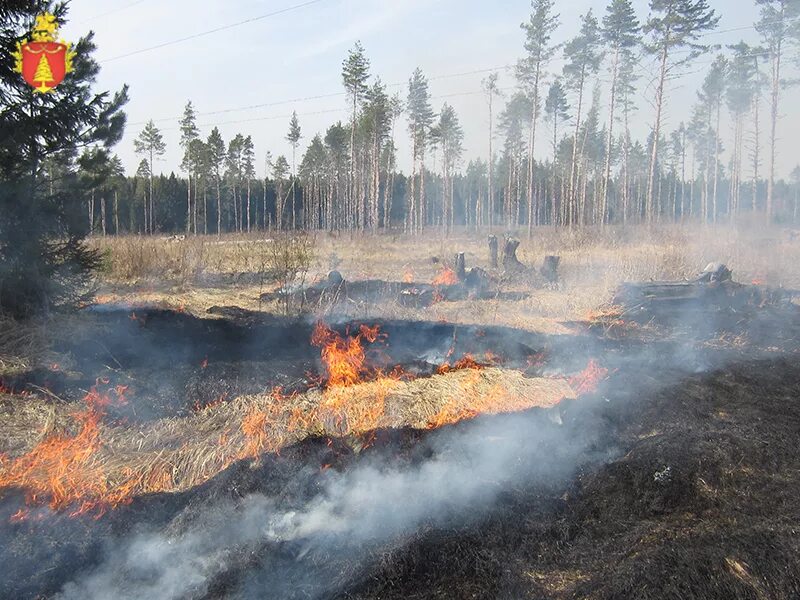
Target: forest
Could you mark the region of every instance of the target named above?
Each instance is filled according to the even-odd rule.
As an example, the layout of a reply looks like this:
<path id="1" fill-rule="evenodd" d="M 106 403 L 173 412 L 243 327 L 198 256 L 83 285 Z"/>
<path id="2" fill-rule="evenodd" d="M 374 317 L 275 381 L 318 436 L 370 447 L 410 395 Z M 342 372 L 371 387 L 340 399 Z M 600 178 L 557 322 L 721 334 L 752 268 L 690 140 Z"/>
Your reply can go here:
<path id="1" fill-rule="evenodd" d="M 92 233 L 167 233 L 214 234 L 271 229 L 344 230 L 373 231 L 390 228 L 416 234 L 426 228 L 497 227 L 531 232 L 538 225 L 577 227 L 592 225 L 669 222 L 726 222 L 749 213 L 762 214 L 769 222 L 797 222 L 800 166 L 785 180 L 776 171 L 776 146 L 785 90 L 796 82 L 796 45 L 800 37 L 800 3 L 790 0 L 756 0 L 761 16 L 753 26 L 760 44 L 714 45 L 707 40 L 719 28 L 720 14 L 704 0 L 651 0 L 648 15 L 637 15 L 631 0 L 611 0 L 603 14 L 584 13 L 577 36 L 561 40 L 558 7 L 554 0 L 532 0 L 530 18 L 521 25 L 525 40 L 514 68 L 515 90 L 503 94 L 494 71 L 481 81 L 489 126 L 485 134 L 485 157 L 464 161 L 462 125 L 452 105 L 433 106 L 425 72 L 415 68 L 402 93 L 390 95 L 378 74 L 372 71 L 367 51 L 357 42 L 342 61 L 341 80 L 348 97 L 349 120 L 332 123 L 324 132 L 305 132 L 296 111 L 285 129 L 291 156 L 268 154 L 264 165 L 255 165 L 255 143 L 270 143 L 239 134 L 225 141 L 217 128 L 200 132 L 193 102 L 187 102 L 180 122 L 182 159 L 180 174 L 155 174 L 156 162 L 166 149 L 162 134 L 152 120 L 138 134 L 134 147 L 141 160 L 135 174 L 125 174 L 121 162 L 106 149 L 85 149 L 80 155 L 52 157 L 45 166 L 45 178 L 55 187 L 63 169 L 77 169 L 86 185 L 86 228 Z M 669 129 L 664 115 L 677 80 L 703 69 L 702 86 L 692 93 L 691 119 Z M 411 146 L 410 173 L 399 172 L 396 139 L 406 134 Z M 631 133 L 631 117 L 644 110 L 651 130 L 644 140 Z M 556 57 L 564 59 L 561 71 L 551 67 Z"/>

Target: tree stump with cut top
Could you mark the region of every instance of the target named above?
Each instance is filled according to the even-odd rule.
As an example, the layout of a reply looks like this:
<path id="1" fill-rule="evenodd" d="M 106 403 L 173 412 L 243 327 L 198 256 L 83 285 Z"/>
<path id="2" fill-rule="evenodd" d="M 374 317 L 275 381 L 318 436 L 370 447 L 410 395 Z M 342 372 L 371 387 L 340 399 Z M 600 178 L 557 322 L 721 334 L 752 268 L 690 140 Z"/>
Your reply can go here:
<path id="1" fill-rule="evenodd" d="M 544 258 L 543 264 L 540 271 L 543 277 L 550 283 L 555 283 L 559 280 L 558 269 L 560 261 L 560 256 L 549 255 Z"/>
<path id="2" fill-rule="evenodd" d="M 458 252 L 455 257 L 455 270 L 456 276 L 458 280 L 463 282 L 466 278 L 465 258 L 465 254 L 462 252 Z"/>
<path id="3" fill-rule="evenodd" d="M 502 263 L 505 270 L 510 271 L 520 270 L 525 268 L 523 264 L 517 259 L 516 252 L 520 244 L 519 240 L 515 238 L 506 238 L 504 247 Z"/>

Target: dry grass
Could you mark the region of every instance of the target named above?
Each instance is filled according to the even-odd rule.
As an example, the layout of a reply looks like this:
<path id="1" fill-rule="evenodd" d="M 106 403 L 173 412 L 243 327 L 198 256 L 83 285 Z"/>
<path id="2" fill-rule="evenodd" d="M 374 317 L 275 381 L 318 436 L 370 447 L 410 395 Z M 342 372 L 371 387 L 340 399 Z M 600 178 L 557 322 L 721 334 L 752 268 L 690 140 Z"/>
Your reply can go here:
<path id="1" fill-rule="evenodd" d="M 88 479 L 80 473 L 104 477 L 104 482 L 95 489 L 112 490 L 121 488 L 132 495 L 153 492 L 185 490 L 206 481 L 236 460 L 259 457 L 263 452 L 274 452 L 310 435 L 353 436 L 355 443 L 362 443 L 358 437 L 381 427 L 409 426 L 421 429 L 446 424 L 479 413 L 496 413 L 522 410 L 534 407 L 552 407 L 565 398 L 575 398 L 575 393 L 565 379 L 525 378 L 520 372 L 494 368 L 462 370 L 411 381 L 383 379 L 347 387 L 311 391 L 290 397 L 273 394 L 240 397 L 231 402 L 207 408 L 189 417 L 166 419 L 143 426 L 101 426 L 98 449 L 73 465 L 63 476 L 81 482 Z M 15 459 L 26 461 L 37 452 L 37 446 L 47 435 L 71 429 L 70 407 L 44 403 L 34 398 L 19 401 L 8 398 L 0 404 L 0 454 L 9 457 L 6 463 L 0 462 L 0 476 L 4 468 L 13 473 Z M 28 485 L 38 489 L 41 499 L 46 499 L 48 486 L 53 485 L 52 473 L 41 473 L 41 487 L 37 487 L 38 476 L 34 470 L 27 478 Z"/>
<path id="2" fill-rule="evenodd" d="M 793 241 L 780 229 L 765 230 L 747 223 L 738 226 L 677 227 L 577 230 L 536 229 L 533 240 L 524 239 L 517 254 L 523 263 L 537 269 L 546 254 L 561 255 L 561 285 L 548 287 L 535 275 L 504 278 L 498 271 L 500 290 L 528 292 L 529 298 L 519 301 L 473 301 L 440 303 L 426 309 L 409 309 L 393 303 L 378 305 L 361 303 L 335 307 L 338 315 L 358 319 L 401 318 L 504 325 L 540 331 L 565 332 L 561 322 L 582 319 L 610 299 L 615 288 L 623 281 L 684 279 L 692 277 L 711 260 L 729 264 L 737 280 L 800 288 L 800 241 Z M 191 238 L 176 242 L 166 238 L 107 238 L 96 242 L 107 251 L 110 266 L 102 301 L 118 300 L 160 302 L 202 313 L 212 305 L 233 304 L 249 309 L 278 313 L 283 310 L 277 303 L 265 304 L 258 299 L 265 286 L 249 283 L 224 286 L 192 285 L 192 274 L 262 272 L 270 271 L 270 241 L 255 235 Z M 434 230 L 425 238 L 396 235 L 318 234 L 315 244 L 315 258 L 308 272 L 308 281 L 322 279 L 330 269 L 337 269 L 349 280 L 366 279 L 432 281 L 444 264 L 451 262 L 456 252 L 465 252 L 467 265 L 487 268 L 488 254 L 485 232 L 462 231 L 447 237 Z M 308 307 L 322 317 L 331 312 L 330 306 Z M 139 281 L 140 285 L 122 290 L 118 284 Z"/>
<path id="3" fill-rule="evenodd" d="M 46 328 L 41 324 L 21 323 L 11 318 L 0 315 L 0 378 L 29 370 L 34 367 L 46 351 Z"/>

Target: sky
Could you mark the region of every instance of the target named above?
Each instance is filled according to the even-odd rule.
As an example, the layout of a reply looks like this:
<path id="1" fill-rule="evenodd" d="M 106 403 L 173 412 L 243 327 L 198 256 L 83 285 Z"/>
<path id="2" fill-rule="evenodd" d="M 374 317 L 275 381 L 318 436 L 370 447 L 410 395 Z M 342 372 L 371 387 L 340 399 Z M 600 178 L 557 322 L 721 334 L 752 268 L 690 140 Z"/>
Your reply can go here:
<path id="1" fill-rule="evenodd" d="M 516 86 L 510 68 L 522 54 L 524 34 L 519 25 L 530 16 L 530 0 L 169 0 L 71 0 L 69 20 L 60 35 L 71 42 L 93 30 L 101 69 L 96 90 L 116 90 L 126 83 L 131 87 L 126 134 L 115 150 L 131 175 L 139 162 L 132 142 L 149 119 L 153 119 L 164 135 L 168 152 L 155 166 L 155 172 L 179 171 L 180 157 L 178 120 L 188 99 L 199 113 L 198 124 L 204 137 L 217 125 L 227 143 L 236 133 L 251 135 L 255 144 L 258 176 L 263 176 L 266 151 L 291 158 L 291 149 L 285 137 L 292 111 L 296 109 L 303 135 L 297 161 L 311 138 L 338 120 L 348 122 L 348 107 L 341 81 L 341 63 L 358 39 L 364 45 L 373 73 L 404 99 L 410 74 L 419 66 L 428 77 L 435 111 L 446 101 L 456 109 L 465 131 L 465 161 L 488 155 L 488 106 L 480 82 L 493 70 L 499 71 L 499 86 L 508 97 Z M 752 25 L 758 14 L 752 0 L 709 0 L 722 18 L 718 31 L 704 39 L 709 43 L 758 42 Z M 689 117 L 698 86 L 712 55 L 702 57 L 687 68 L 690 74 L 671 84 L 664 114 L 667 132 Z M 780 129 L 778 175 L 784 176 L 799 162 L 791 142 L 800 136 L 800 117 L 790 109 L 800 98 L 798 90 L 786 92 Z M 556 9 L 562 21 L 553 41 L 563 42 L 576 35 L 580 15 L 591 9 L 601 17 L 608 0 L 557 0 Z M 643 140 L 652 124 L 652 59 L 644 58 L 639 86 L 639 110 L 633 125 L 634 134 Z M 396 133 L 400 168 L 407 171 L 411 161 L 405 121 L 401 116 Z M 633 0 L 641 20 L 647 17 L 647 0 Z M 550 73 L 559 73 L 564 62 L 559 53 L 550 66 Z M 601 71 L 601 83 L 608 77 Z"/>

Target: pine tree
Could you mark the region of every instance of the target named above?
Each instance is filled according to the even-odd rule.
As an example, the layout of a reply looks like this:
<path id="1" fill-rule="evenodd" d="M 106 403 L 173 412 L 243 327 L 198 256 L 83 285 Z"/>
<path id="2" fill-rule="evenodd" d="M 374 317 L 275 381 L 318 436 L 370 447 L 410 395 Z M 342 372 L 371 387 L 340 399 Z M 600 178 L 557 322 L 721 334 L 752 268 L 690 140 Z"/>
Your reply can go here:
<path id="1" fill-rule="evenodd" d="M 241 232 L 242 228 L 239 193 L 242 173 L 242 153 L 244 141 L 242 134 L 238 133 L 230 140 L 225 159 L 225 178 L 231 193 L 231 201 L 233 224 L 232 230 Z"/>
<path id="2" fill-rule="evenodd" d="M 222 170 L 226 157 L 225 144 L 217 127 L 214 127 L 209 135 L 206 143 L 208 167 L 209 174 L 215 185 L 216 190 L 217 208 L 217 237 L 221 236 L 222 230 L 222 215 L 221 188 Z"/>
<path id="3" fill-rule="evenodd" d="M 86 228 L 84 219 L 75 216 L 83 213 L 83 189 L 75 171 L 75 159 L 78 149 L 94 145 L 108 150 L 121 139 L 125 121 L 123 107 L 127 100 L 127 87 L 115 94 L 93 91 L 99 66 L 93 58 L 95 47 L 89 35 L 75 43 L 74 72 L 51 93 L 38 95 L 13 69 L 12 55 L 19 39 L 30 34 L 29 26 L 44 7 L 40 3 L 17 0 L 0 5 L 0 85 L 0 243 L 0 313 L 24 316 L 77 302 L 84 297 L 92 268 L 99 264 L 99 254 L 82 243 Z M 63 25 L 68 6 L 58 2 L 51 10 L 59 24 Z M 57 181 L 47 176 L 56 172 L 60 175 Z"/>
<path id="4" fill-rule="evenodd" d="M 783 60 L 788 45 L 796 45 L 800 36 L 800 30 L 796 22 L 800 14 L 800 0 L 756 0 L 756 4 L 761 7 L 759 20 L 756 24 L 756 29 L 762 37 L 762 42 L 768 51 L 771 64 L 770 132 L 769 139 L 770 144 L 767 186 L 766 216 L 769 223 L 773 219 L 774 208 L 775 168 L 777 144 L 777 127 L 779 119 L 780 99 L 780 91 L 787 83 L 782 77 Z"/>
<path id="5" fill-rule="evenodd" d="M 726 104 L 732 118 L 734 130 L 733 135 L 734 142 L 731 163 L 730 205 L 732 214 L 736 214 L 740 208 L 744 140 L 745 136 L 745 118 L 753 106 L 756 94 L 757 78 L 756 63 L 752 60 L 752 56 L 755 52 L 753 48 L 744 42 L 729 47 L 733 52 L 727 73 L 728 79 L 726 86 Z"/>
<path id="6" fill-rule="evenodd" d="M 599 23 L 591 10 L 581 17 L 581 26 L 579 34 L 564 46 L 564 56 L 567 61 L 563 69 L 565 80 L 568 86 L 577 96 L 573 142 L 573 152 L 569 178 L 569 188 L 568 209 L 570 213 L 569 224 L 572 225 L 576 217 L 577 185 L 579 154 L 579 138 L 586 81 L 599 71 L 601 59 L 600 46 L 601 41 Z"/>
<path id="7" fill-rule="evenodd" d="M 610 179 L 612 156 L 611 152 L 616 114 L 621 62 L 625 68 L 635 60 L 635 50 L 640 41 L 639 37 L 640 25 L 630 0 L 612 0 L 608 6 L 603 21 L 602 36 L 607 48 L 611 49 L 611 61 L 609 69 L 611 76 L 608 123 L 607 128 L 606 159 L 603 177 L 601 207 L 600 211 L 602 216 L 601 224 L 605 222 L 608 210 L 608 191 Z"/>
<path id="8" fill-rule="evenodd" d="M 392 109 L 390 99 L 380 78 L 376 78 L 372 86 L 366 91 L 364 107 L 364 117 L 362 121 L 363 134 L 368 145 L 369 163 L 369 175 L 368 179 L 369 199 L 362 208 L 362 228 L 368 225 L 370 229 L 374 232 L 379 223 L 381 184 L 381 157 L 383 148 L 390 132 L 392 117 Z"/>
<path id="9" fill-rule="evenodd" d="M 296 111 L 293 112 L 289 125 L 289 130 L 287 134 L 286 139 L 290 144 L 292 148 L 292 193 L 291 216 L 291 225 L 292 229 L 296 229 L 296 186 L 294 180 L 296 176 L 296 151 L 302 136 L 301 130 L 297 116 Z"/>
<path id="10" fill-rule="evenodd" d="M 482 81 L 482 85 L 488 101 L 489 118 L 488 145 L 489 156 L 488 165 L 488 224 L 491 229 L 494 224 L 494 195 L 493 168 L 494 162 L 493 139 L 493 106 L 494 98 L 501 95 L 497 84 L 498 74 L 495 71 Z"/>
<path id="11" fill-rule="evenodd" d="M 142 228 L 137 230 L 146 234 L 148 221 L 148 197 L 147 190 L 151 177 L 151 172 L 149 164 L 146 159 L 142 159 L 139 164 L 136 173 L 136 178 L 145 183 L 141 188 L 142 190 L 142 201 L 143 215 Z"/>
<path id="12" fill-rule="evenodd" d="M 456 113 L 452 106 L 445 103 L 440 111 L 438 123 L 432 128 L 431 137 L 442 148 L 442 162 L 444 189 L 442 201 L 442 222 L 445 227 L 445 231 L 448 235 L 454 225 L 454 205 L 453 172 L 463 153 L 463 132 Z"/>
<path id="13" fill-rule="evenodd" d="M 180 145 L 184 152 L 181 164 L 181 169 L 187 173 L 187 205 L 186 234 L 190 232 L 192 221 L 192 190 L 193 168 L 194 161 L 191 153 L 192 147 L 192 142 L 199 138 L 199 131 L 196 124 L 196 113 L 191 101 L 187 101 L 182 119 L 179 124 L 181 133 Z"/>
<path id="14" fill-rule="evenodd" d="M 544 69 L 555 54 L 556 48 L 550 41 L 559 23 L 559 15 L 553 14 L 554 0 L 532 0 L 532 11 L 529 21 L 521 25 L 526 35 L 525 45 L 526 55 L 517 65 L 517 78 L 532 101 L 529 127 L 528 148 L 527 198 L 528 208 L 528 236 L 532 237 L 534 195 L 533 190 L 534 158 L 536 127 L 540 112 L 540 86 Z"/>
<path id="15" fill-rule="evenodd" d="M 712 158 L 707 165 L 710 172 L 706 181 L 712 185 L 710 193 L 711 207 L 705 206 L 704 217 L 710 217 L 711 222 L 716 222 L 718 215 L 718 190 L 721 146 L 720 133 L 721 109 L 725 96 L 728 65 L 727 60 L 724 56 L 720 55 L 715 58 L 704 80 L 698 95 L 701 103 L 705 104 L 705 109 L 709 117 L 709 127 L 713 142 Z"/>
<path id="16" fill-rule="evenodd" d="M 281 154 L 276 160 L 273 171 L 273 178 L 276 183 L 276 225 L 279 231 L 283 229 L 283 216 L 286 198 L 284 194 L 284 188 L 283 187 L 290 172 L 290 167 L 286 158 Z"/>
<path id="17" fill-rule="evenodd" d="M 251 183 L 255 176 L 255 164 L 254 147 L 251 135 L 249 135 L 244 138 L 242 146 L 242 175 L 244 176 L 246 184 L 246 229 L 248 233 L 251 231 Z"/>
<path id="18" fill-rule="evenodd" d="M 358 111 L 359 103 L 367 92 L 370 65 L 361 42 L 357 41 L 345 60 L 342 67 L 342 78 L 345 89 L 352 103 L 352 108 L 350 130 L 350 159 L 349 178 L 347 192 L 347 201 L 349 205 L 347 212 L 350 227 L 356 224 L 352 221 L 355 211 L 355 204 L 357 200 L 355 196 L 356 185 L 355 164 L 356 158 L 355 141 Z"/>
<path id="19" fill-rule="evenodd" d="M 656 111 L 650 160 L 645 200 L 645 211 L 648 222 L 652 222 L 654 214 L 654 183 L 658 152 L 658 143 L 660 139 L 667 79 L 677 67 L 690 63 L 707 50 L 708 46 L 701 44 L 699 40 L 703 34 L 716 28 L 720 19 L 708 5 L 707 0 L 650 0 L 651 14 L 643 30 L 651 37 L 645 48 L 652 54 L 658 56 L 659 66 L 656 78 L 655 106 Z M 671 60 L 675 50 L 688 49 L 676 63 Z"/>
<path id="20" fill-rule="evenodd" d="M 195 194 L 198 189 L 202 189 L 202 204 L 203 224 L 202 228 L 203 234 L 208 234 L 208 212 L 207 201 L 208 183 L 211 178 L 210 169 L 211 169 L 210 160 L 209 147 L 202 139 L 198 138 L 191 141 L 189 145 L 189 155 L 191 158 L 190 170 L 195 173 Z M 193 215 L 193 229 L 196 234 L 198 230 L 197 218 L 199 211 L 198 201 L 196 197 Z"/>
<path id="21" fill-rule="evenodd" d="M 425 150 L 429 140 L 429 134 L 434 118 L 434 114 L 430 104 L 430 94 L 428 90 L 428 82 L 420 69 L 416 68 L 409 81 L 407 109 L 412 145 L 412 168 L 409 198 L 407 213 L 406 230 L 412 233 L 420 233 L 425 223 L 426 214 L 424 173 L 425 167 Z M 419 201 L 417 201 L 415 193 L 416 183 L 416 169 L 418 162 L 420 166 Z"/>
<path id="22" fill-rule="evenodd" d="M 155 222 L 154 214 L 155 206 L 153 191 L 154 158 L 163 156 L 166 150 L 166 146 L 160 132 L 151 119 L 140 134 L 138 138 L 134 140 L 135 153 L 148 157 L 148 164 L 150 173 L 149 188 L 149 208 L 147 220 L 145 224 L 145 233 L 153 233 Z"/>
<path id="23" fill-rule="evenodd" d="M 566 121 L 570 118 L 569 111 L 569 106 L 565 91 L 560 79 L 556 79 L 550 87 L 545 104 L 545 117 L 551 124 L 553 132 L 552 143 L 553 163 L 550 225 L 556 225 L 558 216 L 556 199 L 557 193 L 556 188 L 559 170 L 558 149 L 558 132 L 559 124 Z"/>

